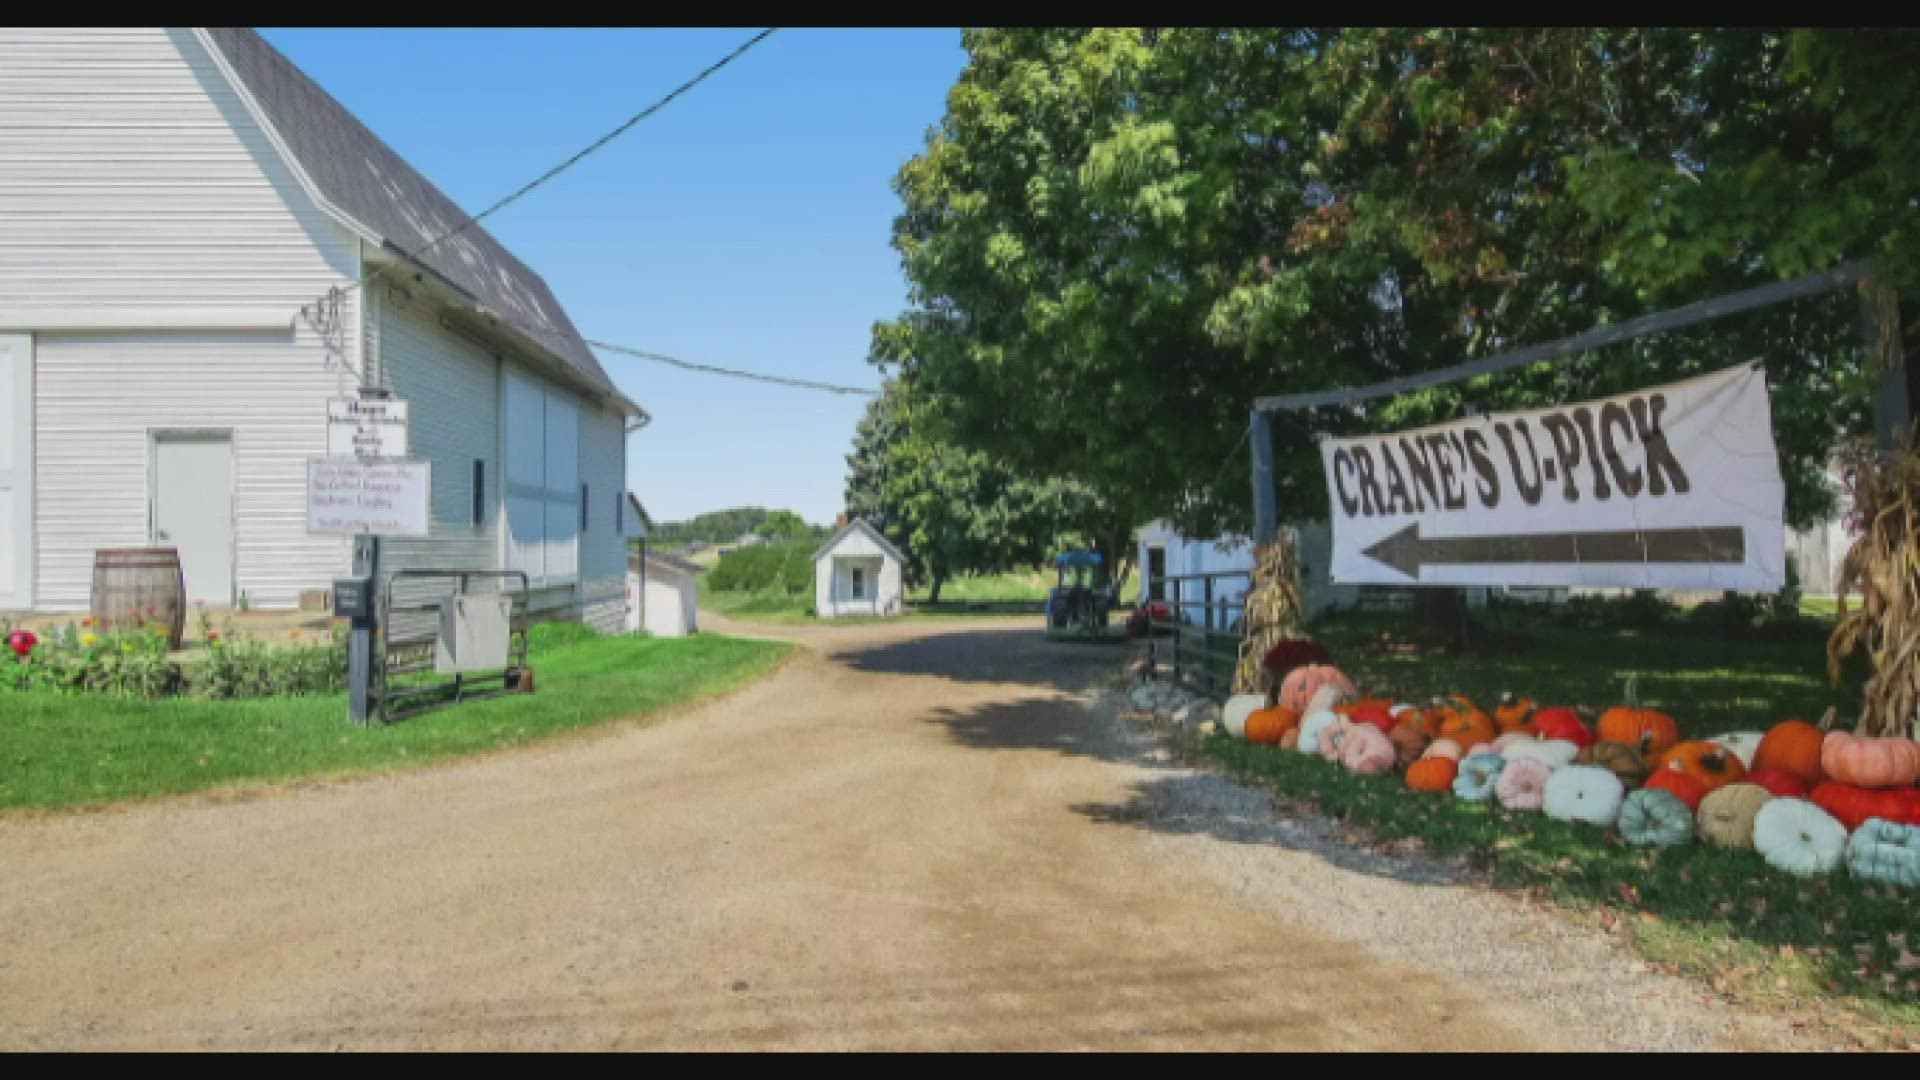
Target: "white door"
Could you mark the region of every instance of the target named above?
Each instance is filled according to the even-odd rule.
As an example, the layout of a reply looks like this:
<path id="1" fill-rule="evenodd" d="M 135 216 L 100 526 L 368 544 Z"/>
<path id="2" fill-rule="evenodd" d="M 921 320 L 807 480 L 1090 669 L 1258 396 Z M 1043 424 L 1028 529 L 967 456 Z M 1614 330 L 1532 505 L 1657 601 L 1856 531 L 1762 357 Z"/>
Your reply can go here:
<path id="1" fill-rule="evenodd" d="M 0 334 L 0 610 L 25 609 L 31 607 L 32 575 L 31 557 L 32 545 L 32 341 L 29 335 Z"/>
<path id="2" fill-rule="evenodd" d="M 158 434 L 154 441 L 153 504 L 154 544 L 179 549 L 188 603 L 203 602 L 211 606 L 231 606 L 234 599 L 233 489 L 231 436 L 224 434 Z"/>

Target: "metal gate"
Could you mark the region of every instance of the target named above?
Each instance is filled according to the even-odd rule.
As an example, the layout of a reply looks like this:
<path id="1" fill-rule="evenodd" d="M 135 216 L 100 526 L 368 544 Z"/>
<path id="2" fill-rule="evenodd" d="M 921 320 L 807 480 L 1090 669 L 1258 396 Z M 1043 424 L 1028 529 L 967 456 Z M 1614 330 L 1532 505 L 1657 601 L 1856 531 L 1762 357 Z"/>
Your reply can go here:
<path id="1" fill-rule="evenodd" d="M 1151 580 L 1160 584 L 1162 600 L 1148 602 L 1148 658 L 1157 672 L 1160 661 L 1167 662 L 1174 681 L 1221 701 L 1229 694 L 1245 633 L 1244 618 L 1245 596 L 1251 588 L 1252 570 L 1224 570 L 1180 575 L 1165 575 Z M 1236 580 L 1246 583 L 1236 594 L 1222 585 Z"/>
<path id="2" fill-rule="evenodd" d="M 386 575 L 378 596 L 379 639 L 372 692 L 374 713 L 386 723 L 448 703 L 494 696 L 513 690 L 527 661 L 527 631 L 530 621 L 530 587 L 526 573 L 516 570 L 458 570 L 402 569 Z M 478 591 L 508 592 L 512 600 L 508 666 L 496 672 L 457 673 L 445 678 L 435 678 L 435 649 L 440 633 L 440 615 L 444 600 Z M 475 590 L 475 584 L 491 584 L 491 590 Z"/>

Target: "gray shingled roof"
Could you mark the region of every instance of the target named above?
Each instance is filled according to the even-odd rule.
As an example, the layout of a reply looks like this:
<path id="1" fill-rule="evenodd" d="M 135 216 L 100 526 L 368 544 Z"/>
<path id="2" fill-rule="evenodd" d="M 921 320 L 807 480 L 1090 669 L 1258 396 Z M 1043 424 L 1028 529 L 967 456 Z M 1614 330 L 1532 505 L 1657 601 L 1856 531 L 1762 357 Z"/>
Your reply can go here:
<path id="1" fill-rule="evenodd" d="M 853 518 L 834 532 L 814 553 L 812 560 L 816 562 L 830 551 L 849 533 L 856 530 L 863 532 L 873 540 L 882 550 L 901 563 L 907 562 L 906 557 L 877 529 L 863 519 Z"/>
<path id="2" fill-rule="evenodd" d="M 466 220 L 466 213 L 256 32 L 247 28 L 210 28 L 206 30 L 324 198 L 405 254 L 413 256 L 487 308 L 517 324 L 520 331 L 559 357 L 588 384 L 619 393 L 542 278 L 477 225 L 419 255 L 428 244 Z"/>

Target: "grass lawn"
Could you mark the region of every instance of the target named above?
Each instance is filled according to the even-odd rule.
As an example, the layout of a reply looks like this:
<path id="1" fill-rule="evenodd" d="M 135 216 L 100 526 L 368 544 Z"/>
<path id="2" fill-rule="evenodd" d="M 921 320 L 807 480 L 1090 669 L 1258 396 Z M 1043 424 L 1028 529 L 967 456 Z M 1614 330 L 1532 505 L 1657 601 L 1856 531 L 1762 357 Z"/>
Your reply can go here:
<path id="1" fill-rule="evenodd" d="M 1026 571 L 1019 571 L 997 574 L 965 574 L 943 583 L 940 602 L 991 601 L 1043 601 L 1056 581 L 1056 571 L 1050 567 Z M 1139 592 L 1139 575 L 1137 569 L 1131 569 L 1119 592 L 1122 601 L 1130 601 Z M 926 603 L 928 593 L 923 590 L 908 595 L 909 603 Z"/>
<path id="2" fill-rule="evenodd" d="M 1644 954 L 1757 1000 L 1789 1001 L 1811 992 L 1835 995 L 1883 1020 L 1920 1025 L 1920 928 L 1914 893 L 1864 884 L 1843 872 L 1805 881 L 1771 869 L 1757 854 L 1695 844 L 1656 851 L 1628 848 L 1615 832 L 1407 789 L 1399 773 L 1361 777 L 1319 758 L 1217 736 L 1199 745 L 1200 752 L 1387 839 L 1416 838 L 1435 852 L 1465 854 L 1499 881 L 1578 908 L 1625 932 Z M 1315 630 L 1364 693 L 1420 702 L 1440 693 L 1464 693 L 1489 710 L 1502 689 L 1581 708 L 1589 721 L 1600 707 L 1622 700 L 1624 675 L 1637 674 L 1640 701 L 1673 714 L 1686 737 L 1764 728 L 1789 716 L 1816 719 L 1828 704 L 1849 708 L 1859 701 L 1854 677 L 1838 689 L 1827 686 L 1820 624 L 1785 640 L 1739 641 L 1679 625 L 1640 632 L 1571 630 L 1523 621 L 1508 623 L 1485 651 L 1458 654 L 1410 649 L 1393 642 L 1391 618 L 1338 618 Z"/>
<path id="3" fill-rule="evenodd" d="M 347 721 L 345 695 L 216 701 L 188 699 L 143 700 L 36 692 L 0 692 L 0 808 L 69 806 L 211 788 L 232 783 L 386 769 L 521 743 L 607 721 L 635 717 L 738 687 L 769 671 L 789 650 L 789 646 L 703 634 L 683 638 L 595 637 L 537 648 L 531 656 L 539 690 L 531 696 L 512 695 L 441 708 L 383 727 L 356 728 Z"/>

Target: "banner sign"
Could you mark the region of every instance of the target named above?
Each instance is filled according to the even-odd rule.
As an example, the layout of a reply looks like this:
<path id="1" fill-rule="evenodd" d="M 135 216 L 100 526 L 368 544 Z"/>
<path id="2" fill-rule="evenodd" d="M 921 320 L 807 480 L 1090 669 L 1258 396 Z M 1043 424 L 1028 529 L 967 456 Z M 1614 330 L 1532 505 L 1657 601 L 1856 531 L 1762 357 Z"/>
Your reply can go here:
<path id="1" fill-rule="evenodd" d="M 430 464 L 425 462 L 374 463 L 345 459 L 308 459 L 307 524 L 308 534 L 396 536 L 427 536 L 429 527 Z"/>
<path id="2" fill-rule="evenodd" d="M 1785 585 L 1784 500 L 1763 369 L 1755 362 L 1671 385 L 1574 405 L 1483 416 L 1396 434 L 1324 439 L 1320 446 L 1332 505 L 1332 580 L 1342 583 L 1688 588 L 1775 591 Z"/>

